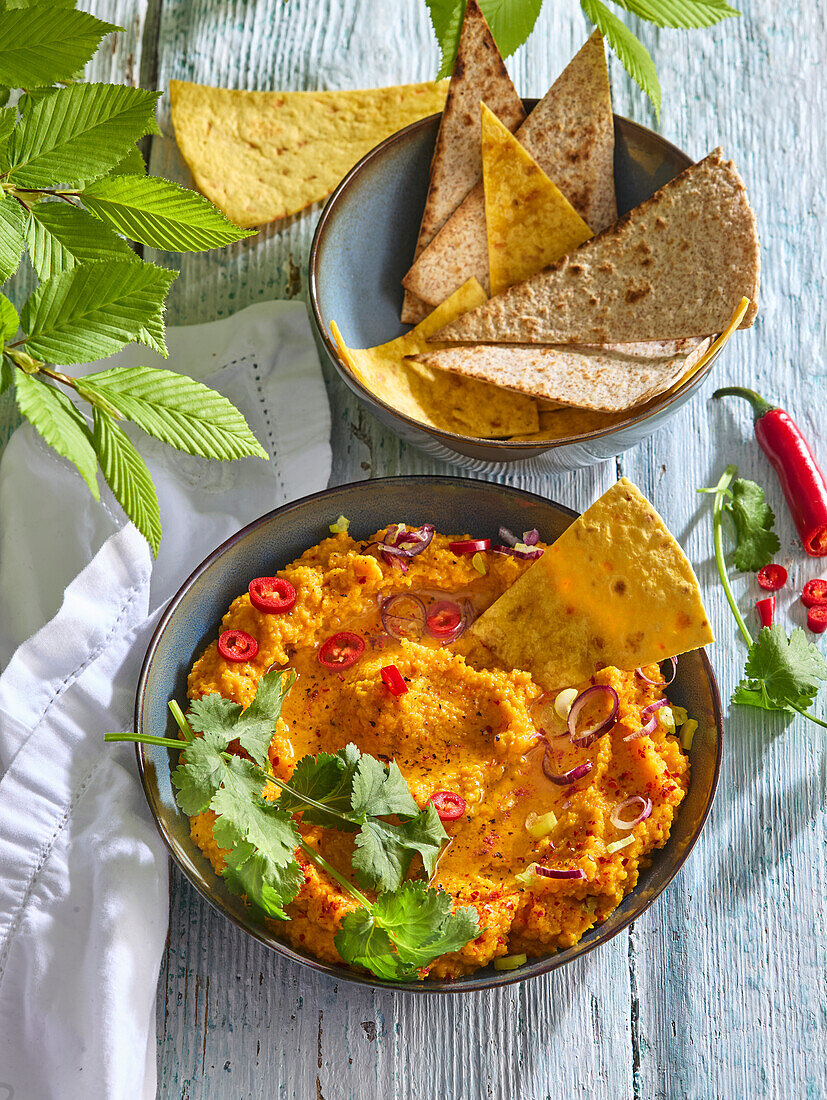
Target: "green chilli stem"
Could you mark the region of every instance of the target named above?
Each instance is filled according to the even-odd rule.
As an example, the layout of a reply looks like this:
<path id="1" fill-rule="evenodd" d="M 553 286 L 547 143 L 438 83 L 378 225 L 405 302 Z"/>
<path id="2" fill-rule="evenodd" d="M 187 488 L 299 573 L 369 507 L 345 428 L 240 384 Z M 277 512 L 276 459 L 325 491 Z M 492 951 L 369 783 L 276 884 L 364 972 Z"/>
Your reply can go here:
<path id="1" fill-rule="evenodd" d="M 737 466 L 729 465 L 724 472 L 716 486 L 713 513 L 713 533 L 715 560 L 726 598 L 743 637 L 748 647 L 753 646 L 753 640 L 737 604 L 728 579 L 723 548 L 723 521 L 724 499 L 737 473 Z"/>
<path id="2" fill-rule="evenodd" d="M 348 880 L 343 876 L 323 857 L 303 840 L 300 846 L 305 855 L 320 867 L 336 881 L 349 893 L 367 909 L 372 911 L 372 903 Z"/>

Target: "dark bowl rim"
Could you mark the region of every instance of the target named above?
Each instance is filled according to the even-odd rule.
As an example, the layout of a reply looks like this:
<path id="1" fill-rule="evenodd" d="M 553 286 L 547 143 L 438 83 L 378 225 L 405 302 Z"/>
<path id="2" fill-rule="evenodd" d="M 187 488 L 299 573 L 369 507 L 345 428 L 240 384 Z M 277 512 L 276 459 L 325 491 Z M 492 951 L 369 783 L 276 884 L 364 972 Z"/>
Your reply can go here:
<path id="1" fill-rule="evenodd" d="M 642 407 L 642 411 L 610 426 L 553 440 L 520 440 L 467 436 L 423 424 L 392 406 L 372 392 L 342 361 L 334 340 L 324 327 L 318 289 L 318 275 L 325 231 L 339 198 L 350 189 L 362 169 L 374 160 L 382 157 L 387 148 L 432 124 L 440 116 L 438 112 L 415 121 L 382 141 L 357 162 L 326 200 L 314 233 L 309 256 L 309 298 L 313 323 L 337 372 L 368 406 L 373 403 L 400 420 L 406 426 L 450 446 L 457 444 L 504 448 L 515 459 L 543 454 L 560 447 L 591 442 L 646 422 L 668 409 L 681 398 L 692 393 L 703 384 L 721 349 L 676 389 L 668 391 Z M 614 124 L 622 131 L 639 133 L 656 142 L 679 161 L 685 161 L 683 171 L 694 163 L 688 154 L 660 135 L 635 121 L 613 113 Z M 530 111 L 540 101 L 526 97 L 523 102 Z"/>
<path id="2" fill-rule="evenodd" d="M 478 992 L 513 984 L 552 972 L 582 957 L 611 940 L 647 911 L 673 880 L 694 849 L 706 823 L 716 796 L 722 763 L 724 727 L 720 693 L 716 677 L 705 648 L 700 654 L 712 701 L 713 720 L 718 732 L 716 756 L 708 800 L 683 852 L 670 868 L 660 886 L 652 892 L 639 912 L 626 914 L 615 928 L 602 938 L 598 935 L 572 957 L 565 958 L 561 952 L 531 960 L 526 968 L 451 980 L 396 983 L 328 964 L 299 953 L 272 933 L 268 936 L 245 923 L 221 904 L 220 899 L 210 896 L 180 857 L 156 810 L 156 804 L 150 785 L 143 744 L 135 743 L 137 765 L 144 793 L 156 827 L 171 857 L 185 877 L 203 899 L 223 917 L 267 948 L 295 963 L 305 966 L 333 980 L 393 991 L 428 994 Z M 162 635 L 180 603 L 196 580 L 228 550 L 262 525 L 312 501 L 321 500 L 343 490 L 370 491 L 375 484 L 407 482 L 494 486 L 509 494 L 577 518 L 581 513 L 546 497 L 507 484 L 495 483 L 482 479 L 436 475 L 403 475 L 347 483 L 309 494 L 273 509 L 247 524 L 219 545 L 193 570 L 170 600 L 152 634 L 142 664 L 136 692 L 134 715 L 134 731 L 140 734 L 144 697 L 152 663 Z"/>

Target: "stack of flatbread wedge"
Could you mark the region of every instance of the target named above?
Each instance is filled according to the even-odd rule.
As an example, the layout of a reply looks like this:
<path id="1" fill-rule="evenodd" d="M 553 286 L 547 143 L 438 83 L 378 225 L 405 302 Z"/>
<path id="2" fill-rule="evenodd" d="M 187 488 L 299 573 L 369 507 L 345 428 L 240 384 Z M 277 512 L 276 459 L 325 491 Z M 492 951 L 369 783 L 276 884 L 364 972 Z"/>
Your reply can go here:
<path id="1" fill-rule="evenodd" d="M 412 266 L 405 276 L 402 321 L 421 321 L 449 300 L 453 320 L 414 328 L 393 369 L 394 381 L 426 378 L 445 372 L 487 387 L 485 393 L 532 398 L 537 409 L 538 429 L 512 432 L 514 437 L 543 439 L 583 433 L 622 420 L 633 410 L 670 391 L 703 365 L 735 327 L 749 327 L 756 316 L 760 265 L 755 218 L 735 167 L 718 148 L 618 220 L 614 181 L 614 124 L 604 46 L 597 31 L 589 38 L 545 96 L 526 117 L 476 0 L 468 0 L 457 56 L 434 153 L 429 190 Z M 489 299 L 464 312 L 459 303 L 477 297 L 477 283 Z M 437 409 L 418 418 L 444 428 Z M 504 436 L 511 418 L 490 416 Z"/>

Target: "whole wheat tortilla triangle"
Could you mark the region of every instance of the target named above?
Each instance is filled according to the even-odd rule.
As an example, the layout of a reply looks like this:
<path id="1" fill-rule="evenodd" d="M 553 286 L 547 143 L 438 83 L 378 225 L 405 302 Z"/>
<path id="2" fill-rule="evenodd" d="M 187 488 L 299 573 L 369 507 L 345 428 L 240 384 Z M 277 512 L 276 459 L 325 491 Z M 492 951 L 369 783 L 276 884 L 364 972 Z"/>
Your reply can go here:
<path id="1" fill-rule="evenodd" d="M 232 90 L 173 80 L 170 84 L 171 115 L 178 145 L 199 189 L 239 226 L 253 227 L 297 212 L 328 195 L 364 154 L 406 125 L 443 109 L 448 82 L 429 82 L 363 90 L 278 92 Z"/>
<path id="2" fill-rule="evenodd" d="M 526 670 L 548 691 L 573 686 L 586 681 L 597 670 L 610 665 L 625 670 L 651 665 L 714 641 L 693 568 L 658 513 L 636 486 L 623 477 L 578 518 L 539 559 L 484 612 L 466 632 L 469 646 L 480 645 L 505 668 Z"/>
<path id="3" fill-rule="evenodd" d="M 516 132 L 516 137 L 595 233 L 612 224 L 617 218 L 613 168 L 614 152 L 614 129 L 609 81 L 602 36 L 595 31 Z M 402 284 L 426 302 L 438 304 L 473 275 L 489 291 L 488 257 L 483 186 L 480 180 L 413 264 Z"/>
<path id="4" fill-rule="evenodd" d="M 563 405 L 603 412 L 618 412 L 643 403 L 666 391 L 700 359 L 710 344 L 710 339 L 693 338 L 684 340 L 586 347 L 529 345 L 483 345 L 457 346 L 415 356 L 418 362 Z"/>
<path id="5" fill-rule="evenodd" d="M 482 168 L 479 117 L 479 104 L 484 101 L 508 130 L 513 131 L 524 121 L 526 114 L 477 0 L 468 0 L 447 97 L 431 163 L 430 183 L 414 256 L 419 255 L 480 178 Z M 406 290 L 401 316 L 404 322 L 418 322 L 431 312 L 431 307 Z"/>
<path id="6" fill-rule="evenodd" d="M 747 297 L 751 303 L 739 327 L 750 327 L 756 316 L 760 274 L 760 252 L 755 218 L 743 183 L 732 162 L 724 160 L 721 148 L 686 170 L 612 226 L 559 261 L 437 332 L 434 339 L 451 343 L 489 343 L 586 344 L 664 340 L 707 335 L 723 331 L 741 297 Z"/>

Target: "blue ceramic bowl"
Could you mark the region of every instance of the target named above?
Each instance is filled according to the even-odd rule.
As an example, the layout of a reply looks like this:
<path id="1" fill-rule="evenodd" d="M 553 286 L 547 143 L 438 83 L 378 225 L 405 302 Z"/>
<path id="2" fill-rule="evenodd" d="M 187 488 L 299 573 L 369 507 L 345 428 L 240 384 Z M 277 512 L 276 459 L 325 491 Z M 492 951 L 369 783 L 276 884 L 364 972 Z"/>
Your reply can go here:
<path id="1" fill-rule="evenodd" d="M 432 521 L 440 532 L 457 534 L 497 528 L 501 523 L 517 531 L 537 527 L 545 541 L 553 541 L 571 522 L 576 514 L 552 502 L 508 486 L 444 477 L 410 477 L 369 481 L 328 490 L 268 513 L 225 542 L 198 567 L 170 603 L 151 641 L 142 669 L 136 702 L 135 727 L 138 733 L 173 736 L 177 733 L 167 711 L 170 698 L 185 702 L 188 671 L 209 640 L 217 636 L 224 612 L 254 576 L 271 575 L 329 534 L 328 526 L 340 513 L 351 517 L 350 532 L 358 539 L 367 537 L 391 521 L 403 520 L 416 525 Z M 720 768 L 722 741 L 720 702 L 715 678 L 704 651 L 681 656 L 670 696 L 700 723 L 691 748 L 691 786 L 675 820 L 667 846 L 654 854 L 651 866 L 641 873 L 638 885 L 601 927 L 593 929 L 575 946 L 532 961 L 518 971 L 502 972 L 489 968 L 452 982 L 430 981 L 400 985 L 327 964 L 280 941 L 270 925 L 229 891 L 190 837 L 189 821 L 176 804 L 170 776 L 179 755 L 161 747 L 136 745 L 138 764 L 148 803 L 173 859 L 204 898 L 243 930 L 287 958 L 344 981 L 426 993 L 480 990 L 512 982 L 554 970 L 608 940 L 642 914 L 680 868 L 698 837 L 711 806 Z"/>
<path id="2" fill-rule="evenodd" d="M 437 458 L 478 473 L 529 472 L 564 472 L 606 460 L 643 441 L 656 431 L 701 387 L 714 359 L 675 392 L 654 400 L 611 427 L 549 442 L 501 441 L 462 436 L 425 426 L 393 408 L 370 392 L 342 362 L 331 336 L 330 322 L 335 320 L 347 345 L 358 348 L 379 345 L 410 329 L 399 320 L 403 292 L 400 282 L 411 264 L 428 186 L 429 167 L 441 116 L 434 115 L 406 127 L 373 149 L 352 169 L 326 203 L 311 248 L 309 272 L 310 298 L 318 345 L 344 382 L 381 422 L 407 442 Z M 660 136 L 628 120 L 615 116 L 615 184 L 620 215 L 642 202 L 692 163 L 690 158 Z M 529 111 L 537 100 L 524 101 Z"/>

